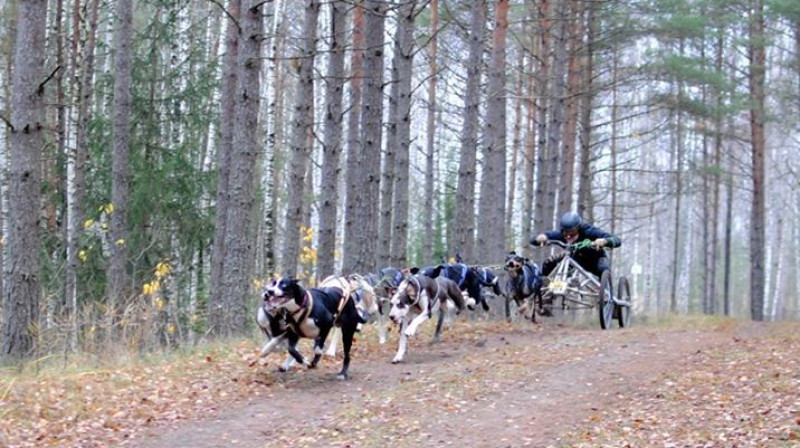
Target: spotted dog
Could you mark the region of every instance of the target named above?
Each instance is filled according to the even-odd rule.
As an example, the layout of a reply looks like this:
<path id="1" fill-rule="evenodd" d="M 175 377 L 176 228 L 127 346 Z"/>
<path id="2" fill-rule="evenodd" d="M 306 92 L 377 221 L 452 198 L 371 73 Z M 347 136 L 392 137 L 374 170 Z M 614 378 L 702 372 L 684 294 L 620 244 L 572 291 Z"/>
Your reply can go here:
<path id="1" fill-rule="evenodd" d="M 264 331 L 268 339 L 260 353 L 261 358 L 267 356 L 281 343 L 286 342 L 288 352 L 297 362 L 310 368 L 316 367 L 322 355 L 325 341 L 331 329 L 335 326 L 341 327 L 344 351 L 344 358 L 342 368 L 338 375 L 338 379 L 347 379 L 350 360 L 350 350 L 358 324 L 365 322 L 359 315 L 355 302 L 351 297 L 339 288 L 305 288 L 294 278 L 277 278 L 269 283 L 264 294 L 264 302 L 257 315 L 258 324 Z M 298 352 L 296 346 L 300 338 L 314 339 L 314 357 L 310 362 Z"/>
<path id="2" fill-rule="evenodd" d="M 506 318 L 510 319 L 509 303 L 512 299 L 517 305 L 519 314 L 528 318 L 527 314 L 530 313 L 530 319 L 536 323 L 537 306 L 541 313 L 541 296 L 542 278 L 540 269 L 536 264 L 512 251 L 506 255 L 504 268 L 507 274 L 507 279 L 505 285 L 506 309 Z"/>
<path id="3" fill-rule="evenodd" d="M 435 310 L 439 309 L 439 316 L 433 342 L 438 341 L 441 333 L 444 315 L 449 303 L 454 304 L 459 313 L 469 305 L 474 306 L 474 300 L 470 298 L 466 299 L 454 281 L 438 275 L 434 278 L 419 274 L 419 268 L 411 268 L 400 283 L 391 299 L 391 307 L 388 317 L 400 327 L 400 334 L 398 351 L 392 361 L 394 363 L 402 362 L 407 350 L 408 338 L 416 334 L 419 325 L 430 318 Z M 411 315 L 415 316 L 410 321 Z"/>

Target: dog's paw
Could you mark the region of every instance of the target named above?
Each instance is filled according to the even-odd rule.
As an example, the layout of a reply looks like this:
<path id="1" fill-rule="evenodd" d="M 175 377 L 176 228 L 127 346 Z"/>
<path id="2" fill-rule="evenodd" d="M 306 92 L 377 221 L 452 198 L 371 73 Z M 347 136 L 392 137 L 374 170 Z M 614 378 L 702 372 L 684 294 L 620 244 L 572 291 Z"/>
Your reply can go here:
<path id="1" fill-rule="evenodd" d="M 475 308 L 476 302 L 474 298 L 468 297 L 466 301 L 466 304 L 467 308 L 471 311 L 475 310 Z"/>
<path id="2" fill-rule="evenodd" d="M 485 300 L 481 302 L 483 310 L 488 312 L 489 310 L 490 312 L 490 308 L 487 302 Z"/>
<path id="3" fill-rule="evenodd" d="M 441 342 L 441 340 L 439 336 L 435 336 L 430 340 L 430 344 L 436 344 L 440 342 Z"/>
<path id="4" fill-rule="evenodd" d="M 403 333 L 406 337 L 413 337 L 415 334 L 415 329 L 409 327 L 408 329 L 407 327 Z"/>
<path id="5" fill-rule="evenodd" d="M 349 378 L 347 374 L 345 373 L 339 373 L 337 376 L 337 380 L 344 381 L 348 379 Z"/>
<path id="6" fill-rule="evenodd" d="M 403 358 L 398 356 L 394 356 L 396 357 L 391 360 L 392 364 L 397 364 L 402 362 L 403 360 Z"/>

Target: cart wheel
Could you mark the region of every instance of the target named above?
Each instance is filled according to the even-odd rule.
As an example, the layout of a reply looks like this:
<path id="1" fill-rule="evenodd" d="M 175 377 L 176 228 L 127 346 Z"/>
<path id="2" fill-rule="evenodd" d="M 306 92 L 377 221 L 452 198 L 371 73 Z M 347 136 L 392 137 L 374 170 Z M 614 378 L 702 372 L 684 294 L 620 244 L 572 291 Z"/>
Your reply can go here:
<path id="1" fill-rule="evenodd" d="M 631 300 L 630 287 L 628 279 L 623 275 L 619 280 L 618 284 L 617 295 L 619 301 L 626 302 L 628 305 L 617 305 L 618 310 L 616 314 L 620 328 L 625 328 L 630 326 L 631 310 L 632 305 Z"/>
<path id="2" fill-rule="evenodd" d="M 610 269 L 602 272 L 600 283 L 600 288 L 601 292 L 598 296 L 598 305 L 601 328 L 605 330 L 611 328 L 611 323 L 613 319 L 615 304 L 613 300 L 613 292 Z"/>

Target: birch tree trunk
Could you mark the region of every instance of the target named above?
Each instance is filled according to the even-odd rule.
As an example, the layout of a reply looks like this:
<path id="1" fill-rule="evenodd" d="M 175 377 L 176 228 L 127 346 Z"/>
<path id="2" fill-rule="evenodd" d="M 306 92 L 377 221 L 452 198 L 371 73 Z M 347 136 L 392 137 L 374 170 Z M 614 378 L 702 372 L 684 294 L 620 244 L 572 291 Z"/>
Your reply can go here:
<path id="1" fill-rule="evenodd" d="M 505 232 L 509 239 L 507 246 L 513 247 L 515 242 L 513 239 L 514 234 L 513 219 L 516 200 L 517 200 L 516 193 L 518 186 L 518 173 L 520 170 L 520 165 L 524 165 L 524 149 L 522 140 L 523 114 L 523 104 L 525 100 L 523 92 L 524 81 L 523 76 L 525 65 L 525 58 L 521 57 L 517 67 L 518 75 L 515 80 L 514 99 L 514 120 L 512 128 L 512 138 L 510 172 L 508 173 L 507 186 L 507 196 L 505 222 Z"/>
<path id="2" fill-rule="evenodd" d="M 224 266 L 228 211 L 230 200 L 229 180 L 231 169 L 231 155 L 233 151 L 233 134 L 238 74 L 237 64 L 239 47 L 239 33 L 237 21 L 240 15 L 241 0 L 230 0 L 227 5 L 225 40 L 225 54 L 223 58 L 222 78 L 220 92 L 220 133 L 217 151 L 217 172 L 218 172 L 214 237 L 211 256 L 210 289 L 208 308 L 210 329 L 215 333 L 222 334 L 229 299 L 222 291 L 222 280 L 225 270 Z"/>
<path id="3" fill-rule="evenodd" d="M 259 0 L 246 0 L 241 4 L 239 46 L 236 66 L 238 71 L 236 87 L 233 138 L 228 189 L 229 199 L 224 246 L 222 275 L 220 289 L 221 296 L 226 303 L 222 323 L 216 334 L 227 336 L 244 334 L 252 321 L 249 295 L 251 279 L 253 249 L 252 244 L 252 221 L 255 199 L 254 190 L 255 168 L 259 146 L 258 134 L 252 130 L 258 129 L 258 120 L 261 64 L 260 49 L 263 24 L 260 9 L 264 4 Z"/>
<path id="4" fill-rule="evenodd" d="M 358 246 L 358 250 L 353 272 L 368 272 L 375 269 L 378 237 L 378 219 L 377 206 L 379 201 L 382 136 L 384 48 L 384 36 L 385 2 L 377 0 L 368 0 L 364 2 L 365 22 L 365 41 L 367 45 L 364 58 L 364 86 L 361 115 L 361 160 L 359 174 L 359 191 L 357 195 L 356 214 L 356 221 L 360 229 L 355 239 Z"/>
<path id="5" fill-rule="evenodd" d="M 505 72 L 506 58 L 506 40 L 509 4 L 508 0 L 498 0 L 495 12 L 495 24 L 487 93 L 487 114 L 486 135 L 487 145 L 484 150 L 483 171 L 479 204 L 477 247 L 481 247 L 481 257 L 475 257 L 477 261 L 488 264 L 502 262 L 506 251 L 505 222 L 500 218 L 505 216 L 506 180 L 506 80 Z"/>
<path id="6" fill-rule="evenodd" d="M 364 10 L 359 0 L 353 10 L 353 50 L 351 54 L 350 71 L 350 91 L 348 96 L 350 100 L 347 131 L 346 182 L 346 189 L 344 211 L 344 231 L 342 273 L 357 273 L 358 245 L 356 236 L 359 230 L 357 223 L 357 211 L 360 186 L 359 177 L 361 158 L 360 131 L 363 67 L 363 53 L 365 49 L 363 29 L 364 25 Z"/>
<path id="7" fill-rule="evenodd" d="M 44 142 L 45 123 L 44 102 L 45 85 L 49 79 L 44 69 L 45 56 L 46 0 L 31 0 L 19 3 L 13 76 L 11 82 L 11 114 L 9 122 L 9 174 L 8 271 L 4 272 L 7 280 L 3 303 L 4 319 L 1 355 L 12 360 L 33 356 L 37 347 L 37 332 L 39 316 L 40 286 L 39 254 L 40 246 L 39 230 L 40 192 L 40 159 Z"/>
<path id="8" fill-rule="evenodd" d="M 324 114 L 325 126 L 323 141 L 323 154 L 322 177 L 320 189 L 321 202 L 320 207 L 319 239 L 317 280 L 336 272 L 334 263 L 337 221 L 339 162 L 342 145 L 342 132 L 343 112 L 342 108 L 344 81 L 344 56 L 346 37 L 346 2 L 338 0 L 331 3 L 331 24 L 330 51 L 328 59 L 328 75 L 326 81 L 325 110 Z"/>
<path id="9" fill-rule="evenodd" d="M 480 87 L 487 4 L 485 0 L 475 0 L 472 5 L 469 38 L 469 55 L 467 61 L 467 77 L 464 98 L 465 105 L 463 126 L 461 136 L 461 147 L 459 162 L 456 196 L 456 209 L 454 249 L 460 252 L 463 258 L 467 260 L 475 260 L 475 202 L 476 162 L 479 122 L 479 110 L 481 99 Z"/>
<path id="10" fill-rule="evenodd" d="M 399 21 L 398 25 L 396 46 L 397 76 L 398 91 L 396 117 L 396 138 L 397 142 L 392 213 L 392 229 L 390 241 L 389 261 L 392 266 L 407 266 L 409 197 L 409 175 L 411 116 L 411 96 L 412 90 L 414 46 L 414 32 L 417 0 L 409 0 L 399 6 L 398 13 Z"/>
<path id="11" fill-rule="evenodd" d="M 424 203 L 427 210 L 431 210 L 433 206 L 433 154 L 435 153 L 436 119 L 438 104 L 436 97 L 438 77 L 438 45 L 439 19 L 438 0 L 430 0 L 430 33 L 431 39 L 428 45 L 428 100 L 426 134 L 426 173 L 425 178 L 426 192 L 424 198 Z M 432 223 L 425 220 L 424 228 L 423 259 L 430 260 L 432 256 L 433 232 Z"/>
<path id="12" fill-rule="evenodd" d="M 750 275 L 751 319 L 758 321 L 764 321 L 764 281 L 765 213 L 765 135 L 764 131 L 765 113 L 765 63 L 766 59 L 764 21 L 764 7 L 763 0 L 751 0 L 750 38 L 748 50 L 749 60 L 750 118 L 752 153 L 752 195 L 751 206 L 750 251 L 751 264 Z"/>
<path id="13" fill-rule="evenodd" d="M 312 149 L 308 145 L 308 137 L 312 124 L 309 120 L 313 109 L 314 99 L 313 69 L 316 51 L 317 27 L 320 5 L 319 0 L 309 0 L 306 4 L 302 45 L 299 57 L 299 69 L 290 149 L 291 157 L 289 179 L 287 187 L 287 195 L 285 229 L 282 253 L 284 275 L 295 277 L 297 273 L 297 266 L 300 250 L 300 228 L 303 222 L 303 212 L 305 205 L 305 178 Z"/>
<path id="14" fill-rule="evenodd" d="M 273 65 L 270 80 L 272 84 L 268 90 L 272 95 L 272 102 L 268 104 L 266 113 L 268 133 L 268 148 L 264 172 L 268 180 L 265 189 L 264 243 L 265 267 L 265 275 L 272 275 L 276 273 L 279 257 L 275 247 L 280 236 L 279 213 L 279 192 L 283 190 L 283 177 L 280 169 L 283 163 L 284 119 L 284 88 L 285 70 L 283 61 L 285 49 L 286 31 L 289 21 L 285 17 L 285 1 L 279 0 L 274 9 L 272 32 L 272 43 L 269 53 Z"/>
<path id="15" fill-rule="evenodd" d="M 111 197 L 112 210 L 109 229 L 111 245 L 111 253 L 107 274 L 106 294 L 113 325 L 121 314 L 132 291 L 132 286 L 127 268 L 127 217 L 130 192 L 129 188 L 130 166 L 130 148 L 131 130 L 130 125 L 132 60 L 133 16 L 133 0 L 117 0 L 117 28 L 115 34 L 115 70 L 113 120 L 112 192 Z M 113 335 L 113 328 L 109 328 Z"/>

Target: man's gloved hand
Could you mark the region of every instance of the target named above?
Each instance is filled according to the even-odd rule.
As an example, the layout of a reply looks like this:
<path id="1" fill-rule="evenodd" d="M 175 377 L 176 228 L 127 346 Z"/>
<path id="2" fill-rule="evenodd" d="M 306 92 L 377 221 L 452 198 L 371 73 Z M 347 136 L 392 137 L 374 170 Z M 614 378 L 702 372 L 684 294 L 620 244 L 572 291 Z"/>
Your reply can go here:
<path id="1" fill-rule="evenodd" d="M 595 239 L 592 243 L 592 247 L 595 249 L 602 249 L 607 244 L 607 240 L 603 238 L 597 238 L 599 239 Z"/>
<path id="2" fill-rule="evenodd" d="M 531 239 L 531 243 L 535 245 L 542 246 L 546 244 L 548 240 L 547 236 L 544 234 L 538 234 L 532 241 Z"/>

